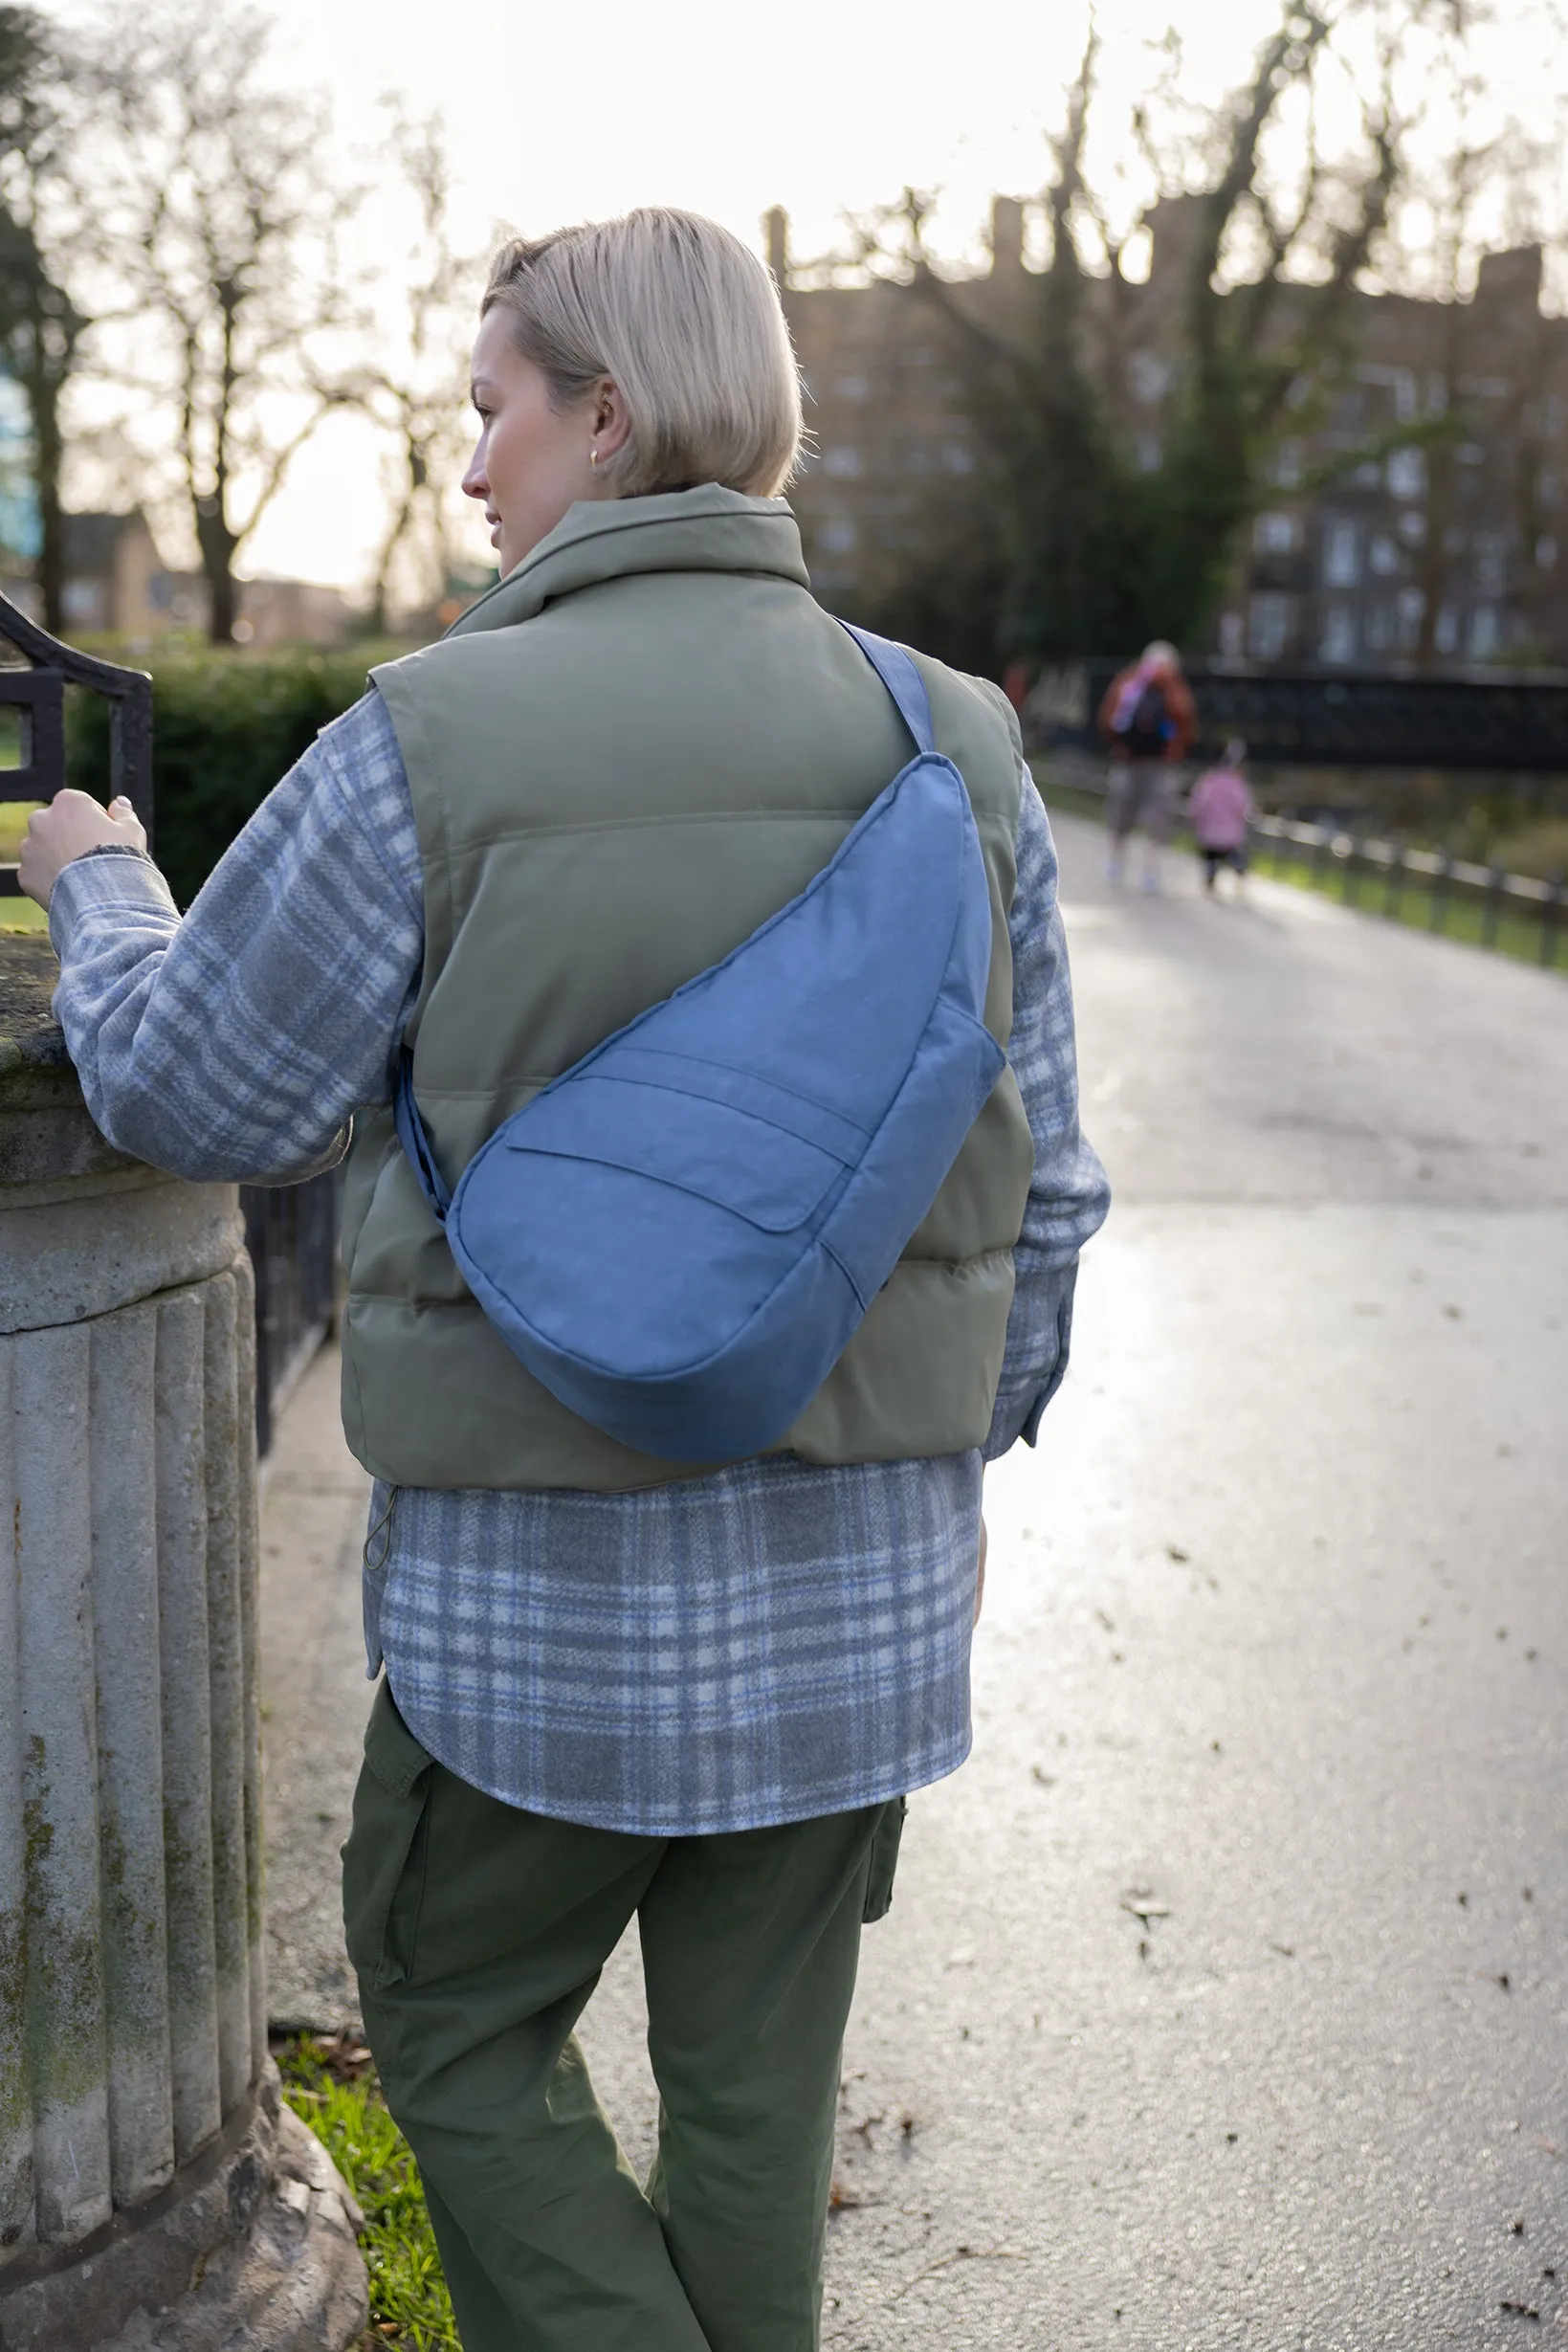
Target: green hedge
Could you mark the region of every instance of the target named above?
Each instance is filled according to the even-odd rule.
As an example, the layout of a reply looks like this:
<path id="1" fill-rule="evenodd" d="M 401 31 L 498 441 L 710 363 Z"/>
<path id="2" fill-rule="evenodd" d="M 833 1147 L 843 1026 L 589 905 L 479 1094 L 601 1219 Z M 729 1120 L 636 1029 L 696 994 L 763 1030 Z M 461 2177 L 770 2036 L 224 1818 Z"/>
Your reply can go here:
<path id="1" fill-rule="evenodd" d="M 157 857 L 181 906 L 187 905 L 255 809 L 323 727 L 364 694 L 369 663 L 409 649 L 377 645 L 328 653 L 293 649 L 267 655 L 207 652 L 184 654 L 160 660 L 154 669 L 154 767 Z M 108 708 L 99 696 L 73 695 L 68 742 L 71 782 L 103 798 L 108 793 Z"/>

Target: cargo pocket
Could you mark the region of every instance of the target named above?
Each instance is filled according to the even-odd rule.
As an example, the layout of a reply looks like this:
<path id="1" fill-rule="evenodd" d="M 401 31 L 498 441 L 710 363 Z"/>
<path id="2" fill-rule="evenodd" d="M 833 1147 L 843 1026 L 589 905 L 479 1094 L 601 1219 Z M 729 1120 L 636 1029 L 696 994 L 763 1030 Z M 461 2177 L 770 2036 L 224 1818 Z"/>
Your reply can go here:
<path id="1" fill-rule="evenodd" d="M 384 1677 L 376 1691 L 364 1738 L 364 1761 L 354 1797 L 352 1829 L 342 1854 L 346 1949 L 364 1989 L 383 1991 L 406 1981 L 410 1971 L 424 1882 L 433 1761 L 405 1724 Z"/>
<path id="2" fill-rule="evenodd" d="M 886 1916 L 891 1907 L 903 1824 L 907 1811 L 907 1799 L 900 1797 L 884 1804 L 872 1837 L 869 1875 L 862 1918 L 864 1923 L 873 1923 Z"/>

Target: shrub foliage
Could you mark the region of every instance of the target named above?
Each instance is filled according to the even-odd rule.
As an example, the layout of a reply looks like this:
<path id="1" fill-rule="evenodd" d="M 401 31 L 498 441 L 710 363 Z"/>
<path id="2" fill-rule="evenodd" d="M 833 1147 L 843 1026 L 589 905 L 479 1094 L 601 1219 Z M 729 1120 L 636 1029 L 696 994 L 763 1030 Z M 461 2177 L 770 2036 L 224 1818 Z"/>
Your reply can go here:
<path id="1" fill-rule="evenodd" d="M 180 905 L 187 905 L 254 810 L 323 727 L 364 694 L 369 661 L 405 648 L 361 647 L 330 654 L 296 648 L 263 655 L 215 652 L 185 653 L 159 660 L 154 672 L 155 853 Z M 71 782 L 102 798 L 109 788 L 108 708 L 99 697 L 81 695 L 74 699 L 68 739 Z"/>

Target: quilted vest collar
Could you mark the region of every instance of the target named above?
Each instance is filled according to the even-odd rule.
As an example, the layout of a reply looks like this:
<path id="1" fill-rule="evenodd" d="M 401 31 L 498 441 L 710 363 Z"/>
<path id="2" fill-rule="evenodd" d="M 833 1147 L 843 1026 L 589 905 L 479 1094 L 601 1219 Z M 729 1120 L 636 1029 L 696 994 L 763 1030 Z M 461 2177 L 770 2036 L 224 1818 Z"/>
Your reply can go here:
<path id="1" fill-rule="evenodd" d="M 465 612 L 447 633 L 453 636 L 513 626 L 535 617 L 549 603 L 583 588 L 637 573 L 683 571 L 724 572 L 776 576 L 808 588 L 797 523 L 785 499 L 751 498 L 711 482 L 684 491 L 613 500 L 577 502 L 521 564 Z"/>

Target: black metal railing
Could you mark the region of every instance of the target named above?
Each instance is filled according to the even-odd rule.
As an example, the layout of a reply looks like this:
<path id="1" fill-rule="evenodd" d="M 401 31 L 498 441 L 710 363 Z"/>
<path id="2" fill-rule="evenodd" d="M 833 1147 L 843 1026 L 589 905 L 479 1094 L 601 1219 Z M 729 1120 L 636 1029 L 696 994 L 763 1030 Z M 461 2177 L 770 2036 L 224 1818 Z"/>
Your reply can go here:
<path id="1" fill-rule="evenodd" d="M 102 695 L 110 702 L 110 795 L 128 797 L 151 841 L 154 816 L 152 774 L 152 681 L 146 674 L 81 654 L 51 635 L 8 599 L 0 595 L 0 707 L 16 710 L 20 735 L 18 766 L 0 769 L 0 802 L 48 801 L 66 784 L 65 689 L 70 684 Z M 16 865 L 0 862 L 0 897 L 19 896 Z"/>
<path id="2" fill-rule="evenodd" d="M 242 1187 L 247 1245 L 254 1272 L 256 1315 L 256 1414 L 258 1453 L 265 1456 L 271 1446 L 276 1417 L 294 1386 L 333 1327 L 337 1314 L 341 1183 L 336 1170 L 286 1187 Z"/>
<path id="3" fill-rule="evenodd" d="M 153 833 L 152 681 L 146 674 L 84 655 L 55 638 L 0 595 L 0 708 L 17 712 L 19 765 L 0 769 L 0 803 L 48 802 L 66 784 L 65 691 L 70 685 L 106 697 L 110 705 L 110 794 L 128 797 L 151 841 Z M 242 1187 L 247 1241 L 256 1276 L 257 1448 L 264 1454 L 271 1443 L 276 1415 L 294 1382 L 334 1322 L 337 1298 L 339 1185 L 331 1173 L 292 1187 Z M 19 896 L 16 864 L 0 862 L 0 897 Z"/>
<path id="4" fill-rule="evenodd" d="M 1302 672 L 1288 674 L 1197 662 L 1190 670 L 1204 750 L 1216 749 L 1230 736 L 1245 738 L 1255 765 L 1482 771 L 1548 775 L 1568 775 L 1568 679 L 1556 676 L 1430 677 Z M 1089 658 L 1046 672 L 1025 705 L 1043 746 L 1095 747 L 1097 713 L 1118 666 L 1110 659 Z"/>

